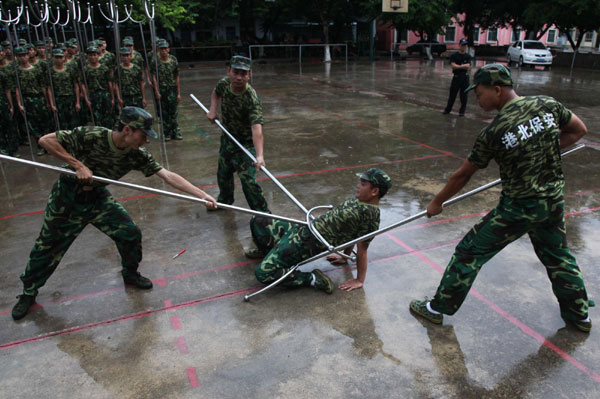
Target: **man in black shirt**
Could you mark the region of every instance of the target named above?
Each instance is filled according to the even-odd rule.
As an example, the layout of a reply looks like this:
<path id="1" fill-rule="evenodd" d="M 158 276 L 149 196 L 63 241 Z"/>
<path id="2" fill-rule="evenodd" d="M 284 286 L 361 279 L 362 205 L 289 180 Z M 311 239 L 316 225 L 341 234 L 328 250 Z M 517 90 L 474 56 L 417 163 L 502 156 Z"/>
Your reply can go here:
<path id="1" fill-rule="evenodd" d="M 450 63 L 454 74 L 451 84 L 450 91 L 447 105 L 443 112 L 445 114 L 449 114 L 451 111 L 456 98 L 457 93 L 460 91 L 460 98 L 461 106 L 459 112 L 459 116 L 463 116 L 466 110 L 467 100 L 467 94 L 466 90 L 469 85 L 469 70 L 472 57 L 466 52 L 467 48 L 468 40 L 464 38 L 459 41 L 460 47 L 458 52 L 453 54 L 450 58 Z"/>

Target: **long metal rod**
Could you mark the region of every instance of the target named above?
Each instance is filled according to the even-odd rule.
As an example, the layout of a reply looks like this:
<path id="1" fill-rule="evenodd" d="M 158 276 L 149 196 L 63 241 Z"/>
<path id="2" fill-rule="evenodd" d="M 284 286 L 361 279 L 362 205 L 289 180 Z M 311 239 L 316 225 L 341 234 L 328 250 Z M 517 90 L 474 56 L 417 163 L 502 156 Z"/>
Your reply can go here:
<path id="1" fill-rule="evenodd" d="M 269 172 L 265 166 L 261 166 L 261 170 L 288 196 L 306 215 L 308 211 L 291 193 Z M 257 161 L 254 155 L 243 146 L 239 141 L 234 138 L 232 134 L 228 132 L 226 128 L 223 126 L 219 120 L 214 121 L 230 139 L 249 157 L 252 161 L 256 163 Z M 190 97 L 208 114 L 209 110 L 196 98 L 194 94 L 190 94 Z"/>
<path id="2" fill-rule="evenodd" d="M 209 201 L 195 197 L 171 192 L 144 186 L 96 176 L 92 176 L 93 180 L 104 183 L 121 186 L 136 190 L 159 194 L 178 199 L 207 204 Z M 266 217 L 272 219 L 277 219 L 297 224 L 306 225 L 305 221 L 253 210 L 226 204 L 217 203 L 219 208 L 228 209 L 254 215 Z M 41 163 L 4 155 L 0 155 L 0 159 L 25 164 L 30 166 L 39 167 L 56 172 L 72 175 L 76 175 L 76 172 L 71 170 Z"/>
<path id="3" fill-rule="evenodd" d="M 244 296 L 244 301 L 248 302 L 251 297 L 258 295 L 270 289 L 283 281 L 300 266 L 324 257 L 330 253 L 352 246 L 357 243 L 368 239 L 413 221 L 427 215 L 427 211 L 425 210 L 400 221 L 370 233 L 346 243 L 336 246 L 330 251 L 325 251 L 312 257 L 300 262 L 294 266 L 286 273 L 277 280 L 259 290 Z M 444 202 L 442 206 L 446 207 L 497 185 L 501 183 L 501 178 Z M 563 157 L 569 155 L 585 147 L 585 144 L 580 144 L 560 154 Z"/>

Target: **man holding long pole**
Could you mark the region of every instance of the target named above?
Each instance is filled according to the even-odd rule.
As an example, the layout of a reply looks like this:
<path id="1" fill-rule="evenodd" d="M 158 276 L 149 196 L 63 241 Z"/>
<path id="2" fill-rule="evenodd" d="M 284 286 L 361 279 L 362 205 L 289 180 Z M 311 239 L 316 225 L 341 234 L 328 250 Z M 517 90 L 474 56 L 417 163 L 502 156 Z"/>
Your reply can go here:
<path id="1" fill-rule="evenodd" d="M 591 331 L 592 323 L 587 310 L 594 303 L 588 299 L 581 272 L 567 245 L 563 195 L 564 177 L 561 166 L 561 149 L 572 145 L 587 133 L 586 125 L 574 114 L 553 98 L 542 96 L 520 97 L 514 90 L 510 71 L 501 64 L 489 64 L 479 69 L 474 77 L 473 83 L 467 90 L 475 89 L 478 104 L 485 111 L 499 110 L 497 117 L 479 133 L 471 152 L 460 168 L 452 174 L 446 185 L 427 206 L 427 215 L 431 217 L 442 212 L 444 202 L 462 189 L 477 170 L 485 168 L 493 158 L 498 164 L 502 181 L 502 194 L 498 205 L 470 230 L 456 248 L 432 300 L 415 300 L 410 303 L 411 312 L 436 324 L 443 323 L 443 314 L 452 315 L 460 308 L 482 266 L 506 246 L 523 235 L 528 234 L 537 256 L 546 268 L 555 295 L 558 300 L 562 319 L 584 332 Z"/>
<path id="2" fill-rule="evenodd" d="M 115 241 L 122 260 L 122 275 L 125 283 L 144 289 L 152 288 L 152 282 L 137 271 L 142 255 L 141 232 L 124 208 L 116 202 L 104 184 L 92 180 L 92 175 L 114 179 L 119 179 L 131 170 L 139 170 L 147 176 L 156 175 L 175 188 L 205 200 L 207 208 L 217 207 L 214 198 L 198 188 L 179 175 L 163 168 L 143 146 L 147 141 L 147 137 L 158 138 L 157 134 L 152 128 L 153 117 L 143 109 L 135 107 L 124 107 L 116 130 L 99 127 L 79 127 L 70 131 L 63 130 L 43 136 L 40 140 L 40 145 L 57 158 L 67 163 L 68 167 L 76 171 L 76 177 L 63 174 L 56 182 L 50 194 L 40 235 L 35 243 L 25 270 L 21 277 L 24 286 L 22 294 L 12 311 L 12 317 L 16 320 L 23 318 L 35 300 L 37 293 L 54 271 L 71 244 L 87 224 L 92 224 Z"/>

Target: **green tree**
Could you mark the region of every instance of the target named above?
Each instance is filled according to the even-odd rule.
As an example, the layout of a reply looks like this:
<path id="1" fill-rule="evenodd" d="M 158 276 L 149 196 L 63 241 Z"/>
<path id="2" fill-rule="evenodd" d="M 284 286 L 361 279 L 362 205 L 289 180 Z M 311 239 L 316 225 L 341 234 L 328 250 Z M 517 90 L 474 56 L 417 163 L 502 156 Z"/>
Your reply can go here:
<path id="1" fill-rule="evenodd" d="M 409 0 L 408 13 L 384 13 L 382 17 L 383 21 L 390 21 L 398 29 L 407 29 L 414 32 L 422 39 L 428 38 L 431 39 L 435 38 L 436 34 L 444 33 L 443 28 L 451 22 L 452 13 L 450 9 L 451 0 Z"/>

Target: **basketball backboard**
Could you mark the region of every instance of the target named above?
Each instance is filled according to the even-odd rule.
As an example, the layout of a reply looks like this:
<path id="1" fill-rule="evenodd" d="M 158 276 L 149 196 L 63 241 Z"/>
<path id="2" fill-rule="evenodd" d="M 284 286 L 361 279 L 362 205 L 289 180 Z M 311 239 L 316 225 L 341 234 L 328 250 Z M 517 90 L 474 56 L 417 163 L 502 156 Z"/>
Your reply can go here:
<path id="1" fill-rule="evenodd" d="M 382 0 L 382 11 L 385 12 L 391 12 L 404 13 L 408 12 L 408 0 Z"/>

